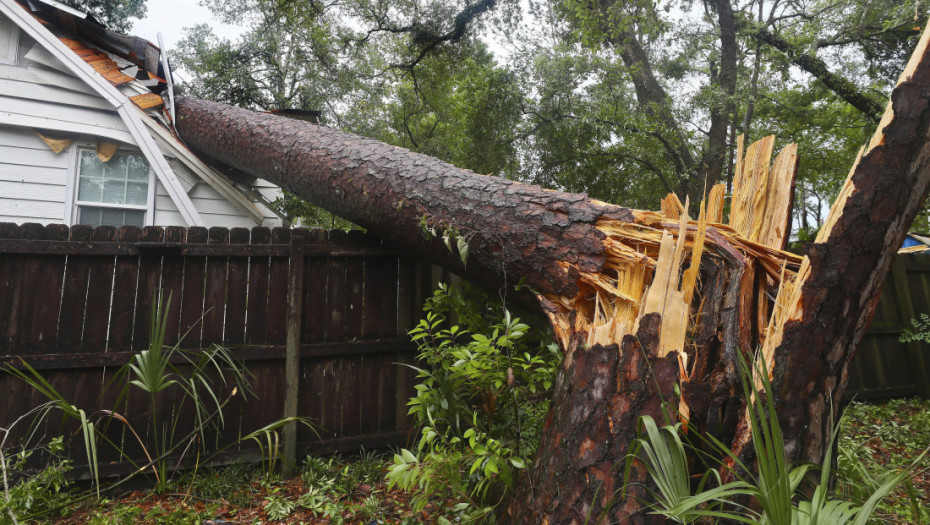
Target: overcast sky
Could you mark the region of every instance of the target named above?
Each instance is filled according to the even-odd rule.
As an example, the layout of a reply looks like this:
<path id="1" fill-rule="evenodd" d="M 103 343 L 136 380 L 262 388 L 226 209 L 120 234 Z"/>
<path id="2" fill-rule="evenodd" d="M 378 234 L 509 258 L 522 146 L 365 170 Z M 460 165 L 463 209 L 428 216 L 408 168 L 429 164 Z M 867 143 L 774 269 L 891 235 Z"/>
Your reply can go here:
<path id="1" fill-rule="evenodd" d="M 147 0 L 147 18 L 134 21 L 131 34 L 144 38 L 158 45 L 157 33 L 161 32 L 164 39 L 165 46 L 169 51 L 175 49 L 176 43 L 182 36 L 183 28 L 193 26 L 197 24 L 206 23 L 212 27 L 216 35 L 234 40 L 245 29 L 239 26 L 223 24 L 214 18 L 210 10 L 190 0 Z"/>

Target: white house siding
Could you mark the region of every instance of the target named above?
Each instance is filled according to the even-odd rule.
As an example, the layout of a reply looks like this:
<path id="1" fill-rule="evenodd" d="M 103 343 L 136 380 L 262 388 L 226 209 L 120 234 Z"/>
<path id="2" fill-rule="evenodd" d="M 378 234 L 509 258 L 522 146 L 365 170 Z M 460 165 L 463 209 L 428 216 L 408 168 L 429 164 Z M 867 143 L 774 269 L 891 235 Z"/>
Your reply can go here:
<path id="1" fill-rule="evenodd" d="M 189 196 L 199 212 L 207 227 L 219 226 L 226 227 L 243 227 L 250 228 L 257 225 L 247 218 L 234 206 L 223 198 L 213 189 L 204 183 L 199 183 L 189 192 Z M 180 214 L 161 183 L 156 187 L 155 216 L 155 225 L 161 226 L 183 224 Z"/>
<path id="2" fill-rule="evenodd" d="M 0 125 L 0 222 L 36 222 L 44 224 L 63 222 L 66 186 L 71 155 L 70 148 L 56 155 L 30 130 Z"/>

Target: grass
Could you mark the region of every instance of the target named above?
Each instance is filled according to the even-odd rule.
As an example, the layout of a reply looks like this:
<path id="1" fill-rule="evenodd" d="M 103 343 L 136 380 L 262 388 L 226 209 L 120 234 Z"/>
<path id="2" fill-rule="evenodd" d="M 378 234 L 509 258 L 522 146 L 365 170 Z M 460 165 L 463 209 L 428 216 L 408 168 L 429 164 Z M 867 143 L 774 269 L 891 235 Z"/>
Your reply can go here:
<path id="1" fill-rule="evenodd" d="M 911 464 L 919 454 L 930 446 L 930 400 L 912 399 L 897 399 L 875 403 L 851 403 L 844 413 L 843 427 L 839 439 L 837 488 L 855 499 L 859 498 L 868 487 L 884 477 L 890 470 L 903 468 Z M 930 524 L 930 457 L 925 456 L 910 478 L 910 482 L 902 485 L 879 505 L 877 515 L 882 523 L 921 524 Z"/>

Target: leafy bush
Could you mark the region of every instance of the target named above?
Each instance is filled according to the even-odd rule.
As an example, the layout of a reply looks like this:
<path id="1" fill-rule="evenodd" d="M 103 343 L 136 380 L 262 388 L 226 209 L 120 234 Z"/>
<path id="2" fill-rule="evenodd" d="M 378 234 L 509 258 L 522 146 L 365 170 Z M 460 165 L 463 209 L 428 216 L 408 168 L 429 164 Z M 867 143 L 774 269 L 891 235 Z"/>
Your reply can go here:
<path id="1" fill-rule="evenodd" d="M 524 469 L 537 446 L 542 420 L 548 407 L 548 397 L 561 356 L 555 343 L 542 344 L 538 329 L 532 336 L 530 327 L 503 308 L 503 317 L 490 322 L 487 297 L 469 298 L 456 288 L 441 286 L 425 306 L 426 316 L 409 334 L 419 347 L 416 394 L 409 403 L 410 412 L 421 427 L 421 435 L 416 451 L 402 450 L 396 455 L 387 477 L 390 485 L 414 491 L 414 508 L 422 508 L 431 496 L 452 494 L 470 499 L 479 515 L 490 510 L 485 504 L 502 498 L 513 483 L 515 470 Z M 454 315 L 460 324 L 448 321 Z"/>
<path id="2" fill-rule="evenodd" d="M 921 313 L 918 318 L 911 319 L 911 328 L 906 329 L 899 338 L 900 342 L 906 343 L 913 342 L 919 342 L 930 343 L 930 315 L 925 313 Z"/>
<path id="3" fill-rule="evenodd" d="M 59 454 L 63 451 L 63 437 L 59 436 L 50 441 L 44 451 L 50 457 L 47 466 L 38 472 L 28 470 L 26 461 L 40 450 L 24 448 L 8 457 L 8 451 L 3 451 L 4 479 L 12 478 L 17 480 L 9 489 L 0 503 L 0 524 L 13 523 L 13 516 L 28 518 L 34 516 L 56 513 L 61 509 L 66 509 L 67 504 L 72 500 L 71 488 L 67 476 L 72 469 L 72 462 Z M 12 460 L 10 465 L 6 464 L 8 460 Z"/>

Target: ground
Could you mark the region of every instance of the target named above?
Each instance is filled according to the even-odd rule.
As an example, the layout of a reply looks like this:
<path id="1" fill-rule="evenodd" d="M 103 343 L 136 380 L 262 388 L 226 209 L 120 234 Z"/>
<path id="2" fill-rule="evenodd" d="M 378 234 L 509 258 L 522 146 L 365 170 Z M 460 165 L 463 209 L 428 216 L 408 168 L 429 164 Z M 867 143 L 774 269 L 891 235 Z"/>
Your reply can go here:
<path id="1" fill-rule="evenodd" d="M 86 500 L 83 504 L 70 507 L 66 514 L 46 522 L 66 524 L 190 524 L 215 525 L 287 523 L 292 524 L 352 523 L 357 524 L 442 523 L 459 521 L 460 514 L 468 505 L 465 498 L 429 502 L 417 509 L 410 494 L 386 487 L 384 475 L 392 455 L 386 452 L 347 456 L 312 457 L 303 462 L 299 476 L 287 479 L 262 473 L 262 466 L 238 466 L 217 470 L 202 470 L 196 475 L 190 473 L 172 483 L 169 493 L 158 495 L 149 490 L 137 490 L 109 496 L 101 502 Z M 838 486 L 853 497 L 863 498 L 870 482 L 878 483 L 889 470 L 907 467 L 930 445 L 930 400 L 909 399 L 888 401 L 874 404 L 852 403 L 847 410 L 839 440 L 838 465 Z M 879 507 L 876 523 L 916 524 L 930 521 L 930 457 L 925 457 L 911 476 L 911 486 L 902 486 Z"/>

